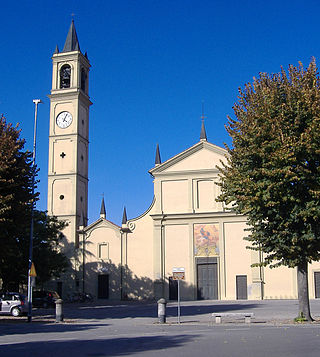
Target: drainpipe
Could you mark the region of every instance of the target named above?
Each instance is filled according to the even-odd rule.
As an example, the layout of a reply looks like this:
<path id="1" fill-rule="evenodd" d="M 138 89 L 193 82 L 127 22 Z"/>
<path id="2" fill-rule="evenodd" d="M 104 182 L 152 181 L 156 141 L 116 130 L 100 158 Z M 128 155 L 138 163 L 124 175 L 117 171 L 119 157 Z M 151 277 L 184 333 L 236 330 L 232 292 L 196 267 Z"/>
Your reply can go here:
<path id="1" fill-rule="evenodd" d="M 261 300 L 265 299 L 264 298 L 264 272 L 263 267 L 260 263 L 259 270 L 259 272 L 260 276 L 259 276 L 261 284 L 260 286 L 261 294 Z M 263 254 L 259 245 L 259 260 L 261 264 L 263 261 Z"/>
<path id="2" fill-rule="evenodd" d="M 84 294 L 85 292 L 85 235 L 84 230 L 82 236 L 83 241 L 82 258 L 83 262 L 82 260 L 82 286 L 83 284 L 82 289 Z"/>
<path id="3" fill-rule="evenodd" d="M 163 233 L 164 227 L 163 222 L 165 219 L 165 215 L 163 214 L 161 219 L 160 222 L 160 229 L 161 247 L 161 268 L 162 292 L 162 297 L 164 297 L 165 291 L 165 250 L 164 234 Z"/>

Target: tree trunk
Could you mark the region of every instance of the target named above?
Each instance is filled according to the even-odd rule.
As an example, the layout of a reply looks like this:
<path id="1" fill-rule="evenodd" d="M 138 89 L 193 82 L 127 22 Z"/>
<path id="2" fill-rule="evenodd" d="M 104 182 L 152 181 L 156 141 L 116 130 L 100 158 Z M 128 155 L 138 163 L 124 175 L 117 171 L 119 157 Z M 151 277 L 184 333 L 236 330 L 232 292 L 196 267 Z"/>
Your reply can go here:
<path id="1" fill-rule="evenodd" d="M 298 293 L 299 305 L 299 312 L 298 317 L 303 317 L 307 320 L 309 321 L 313 321 L 310 312 L 309 296 L 308 289 L 308 264 L 309 263 L 305 262 L 298 265 L 297 270 Z"/>

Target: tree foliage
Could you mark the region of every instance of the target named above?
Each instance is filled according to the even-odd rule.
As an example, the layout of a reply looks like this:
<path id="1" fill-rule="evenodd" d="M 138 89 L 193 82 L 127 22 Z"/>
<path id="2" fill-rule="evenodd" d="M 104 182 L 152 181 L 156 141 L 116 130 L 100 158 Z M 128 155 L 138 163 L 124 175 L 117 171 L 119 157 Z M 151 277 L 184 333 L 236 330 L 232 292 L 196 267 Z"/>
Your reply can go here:
<path id="1" fill-rule="evenodd" d="M 315 61 L 313 59 L 307 69 L 300 63 L 297 67 L 290 65 L 287 72 L 282 67 L 280 73 L 272 74 L 262 73 L 250 83 L 246 84 L 244 88 L 239 90 L 238 102 L 234 105 L 235 119 L 228 118 L 227 130 L 232 139 L 232 147 L 227 147 L 229 155 L 227 164 L 220 168 L 222 194 L 218 199 L 232 205 L 236 212 L 247 215 L 250 228 L 250 233 L 247 238 L 253 248 L 260 249 L 264 252 L 265 263 L 274 266 L 282 265 L 306 269 L 307 263 L 320 258 L 320 82 Z"/>
<path id="2" fill-rule="evenodd" d="M 17 288 L 20 283 L 26 283 L 27 279 L 30 235 L 31 211 L 33 201 L 37 199 L 38 193 L 32 195 L 32 181 L 36 168 L 32 166 L 32 156 L 30 152 L 23 150 L 25 141 L 20 138 L 20 130 L 8 123 L 2 115 L 0 121 L 0 242 L 1 246 L 0 253 L 0 276 L 4 288 Z M 65 269 L 67 262 L 65 257 L 57 250 L 60 237 L 60 230 L 66 225 L 62 222 L 58 222 L 55 217 L 47 217 L 45 212 L 35 211 L 34 220 L 34 260 L 39 279 L 42 283 Z"/>

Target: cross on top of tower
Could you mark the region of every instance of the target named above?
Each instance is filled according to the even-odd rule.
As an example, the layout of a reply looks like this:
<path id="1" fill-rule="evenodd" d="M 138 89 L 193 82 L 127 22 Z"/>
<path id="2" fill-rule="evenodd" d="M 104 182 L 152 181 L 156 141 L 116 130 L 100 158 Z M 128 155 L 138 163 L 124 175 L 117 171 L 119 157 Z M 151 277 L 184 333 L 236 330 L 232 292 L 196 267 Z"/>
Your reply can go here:
<path id="1" fill-rule="evenodd" d="M 207 118 L 204 114 L 204 101 L 202 101 L 202 113 L 201 117 L 200 117 L 203 122 L 205 118 Z"/>

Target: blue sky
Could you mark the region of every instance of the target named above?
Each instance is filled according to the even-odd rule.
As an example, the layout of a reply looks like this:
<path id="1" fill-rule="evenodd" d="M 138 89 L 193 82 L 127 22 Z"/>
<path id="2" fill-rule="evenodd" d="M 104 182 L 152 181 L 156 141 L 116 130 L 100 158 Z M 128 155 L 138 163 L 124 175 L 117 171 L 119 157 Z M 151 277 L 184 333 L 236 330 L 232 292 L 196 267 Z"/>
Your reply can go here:
<path id="1" fill-rule="evenodd" d="M 309 63 L 311 56 L 320 57 L 319 23 L 320 1 L 267 1 L 146 0 L 34 1 L 25 1 L 3 2 L 1 6 L 0 109 L 10 123 L 19 123 L 28 149 L 32 150 L 34 110 L 32 99 L 39 98 L 45 102 L 39 107 L 37 147 L 37 163 L 40 169 L 38 189 L 42 195 L 37 208 L 46 210 L 49 118 L 49 98 L 51 83 L 51 57 L 57 44 L 62 50 L 73 14 L 82 53 L 86 51 L 92 66 L 90 74 L 90 96 L 93 103 L 90 110 L 89 183 L 89 223 L 98 218 L 102 192 L 105 198 L 108 219 L 120 224 L 124 204 L 131 219 L 147 210 L 153 196 L 153 182 L 147 171 L 153 167 L 156 144 L 159 142 L 162 162 L 198 142 L 200 131 L 201 104 L 204 100 L 208 140 L 219 146 L 231 142 L 224 128 L 228 115 L 233 115 L 232 107 L 237 98 L 237 90 L 261 72 L 278 72 L 282 64 L 286 69 L 288 64 Z"/>

